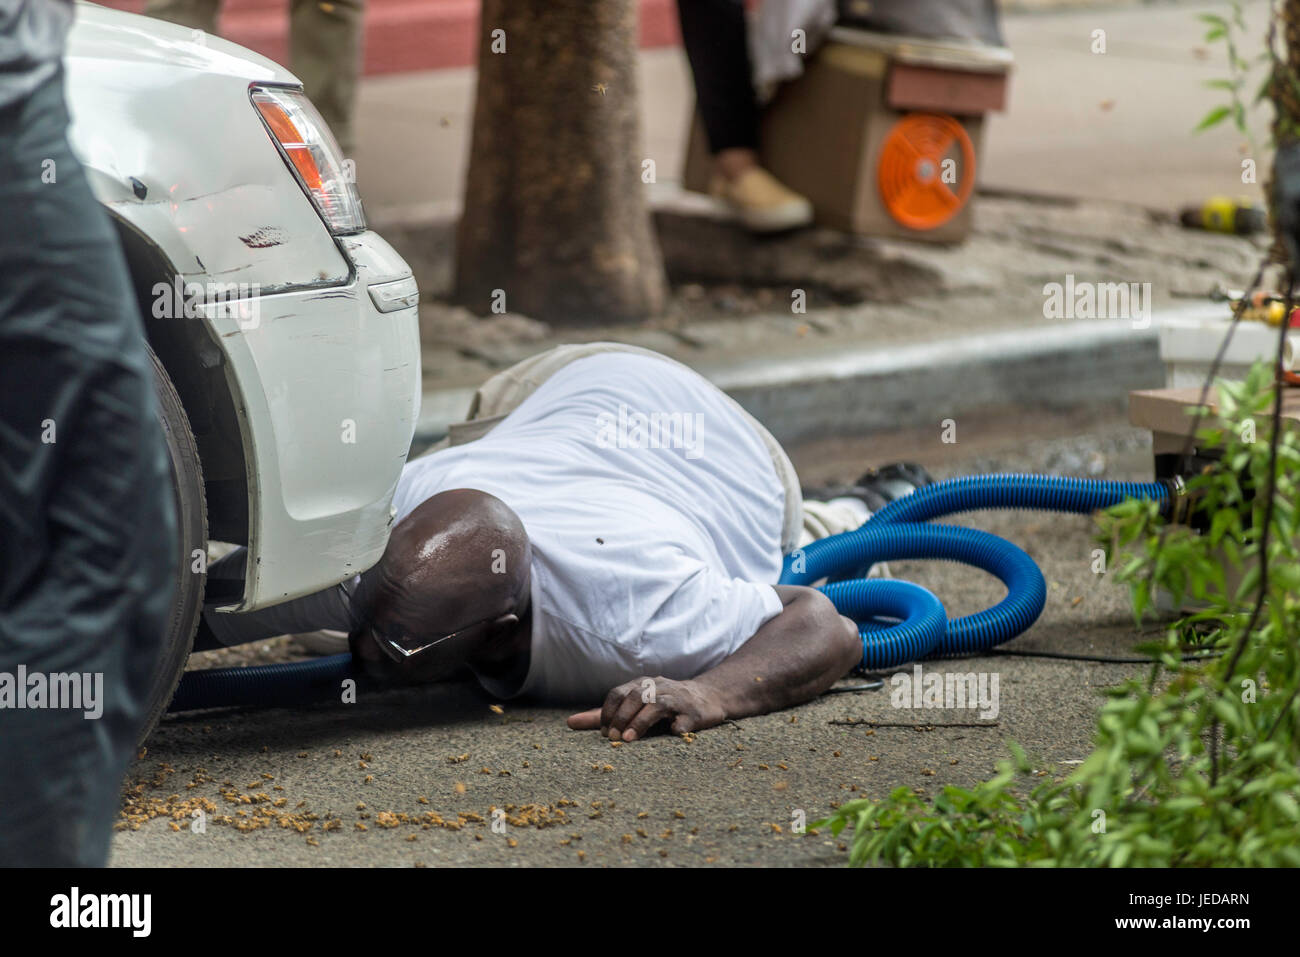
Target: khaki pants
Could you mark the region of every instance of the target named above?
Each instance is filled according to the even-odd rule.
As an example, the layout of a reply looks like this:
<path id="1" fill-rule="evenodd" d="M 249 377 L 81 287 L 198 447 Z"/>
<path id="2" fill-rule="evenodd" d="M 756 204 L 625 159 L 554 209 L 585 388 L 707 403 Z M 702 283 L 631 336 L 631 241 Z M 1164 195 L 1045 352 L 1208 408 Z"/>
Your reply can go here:
<path id="1" fill-rule="evenodd" d="M 563 345 L 524 360 L 491 377 L 476 391 L 464 422 L 451 424 L 448 437 L 424 454 L 477 439 L 488 432 L 558 370 L 575 360 L 600 353 L 623 352 L 646 355 L 681 366 L 674 360 L 645 348 L 611 342 Z M 795 469 L 779 443 L 763 425 L 733 400 L 726 397 L 763 440 L 785 493 L 785 507 L 781 545 L 783 554 L 819 538 L 854 528 L 860 524 L 859 515 L 834 503 L 804 501 Z"/>
<path id="2" fill-rule="evenodd" d="M 362 32 L 365 0 L 289 0 L 290 11 L 289 68 L 303 81 L 305 90 L 335 135 L 344 154 L 350 154 L 354 146 L 352 125 L 357 77 L 360 69 Z M 218 36 L 217 23 L 220 0 L 145 0 L 145 14 Z"/>

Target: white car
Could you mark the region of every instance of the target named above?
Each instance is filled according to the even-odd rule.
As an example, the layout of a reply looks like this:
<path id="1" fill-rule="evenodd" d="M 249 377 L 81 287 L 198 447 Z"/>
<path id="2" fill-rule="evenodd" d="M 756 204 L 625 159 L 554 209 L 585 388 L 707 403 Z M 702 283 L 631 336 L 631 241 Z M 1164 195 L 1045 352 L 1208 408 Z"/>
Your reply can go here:
<path id="1" fill-rule="evenodd" d="M 391 499 L 413 437 L 421 395 L 416 283 L 406 262 L 366 224 L 350 167 L 292 73 L 237 44 L 157 20 L 80 3 L 66 58 L 72 145 L 120 234 L 158 371 L 158 390 L 174 475 L 183 559 L 166 654 L 157 667 L 150 727 L 166 707 L 190 650 L 203 598 L 208 540 L 248 545 L 248 573 L 241 589 L 219 597 L 228 613 L 246 612 L 325 588 L 371 567 L 383 553 L 392 520 Z"/>

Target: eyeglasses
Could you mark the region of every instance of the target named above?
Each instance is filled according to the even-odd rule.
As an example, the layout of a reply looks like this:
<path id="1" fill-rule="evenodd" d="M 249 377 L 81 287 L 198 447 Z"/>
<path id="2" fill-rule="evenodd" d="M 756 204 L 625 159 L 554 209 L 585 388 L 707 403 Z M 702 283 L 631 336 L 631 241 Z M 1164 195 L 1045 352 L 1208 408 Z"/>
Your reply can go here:
<path id="1" fill-rule="evenodd" d="M 370 631 L 380 648 L 394 661 L 404 662 L 438 645 L 453 639 L 490 626 L 502 626 L 516 623 L 520 620 L 514 613 L 478 621 L 458 630 L 412 647 L 411 643 L 414 639 L 399 630 L 397 635 L 383 633 L 372 624 Z"/>

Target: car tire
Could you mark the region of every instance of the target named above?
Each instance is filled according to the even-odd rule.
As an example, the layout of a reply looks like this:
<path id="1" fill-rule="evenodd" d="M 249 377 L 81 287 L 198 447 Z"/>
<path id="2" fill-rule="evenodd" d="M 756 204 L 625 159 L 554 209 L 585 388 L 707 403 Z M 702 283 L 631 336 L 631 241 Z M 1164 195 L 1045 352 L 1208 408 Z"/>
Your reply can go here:
<path id="1" fill-rule="evenodd" d="M 175 591 L 169 612 L 164 640 L 151 676 L 146 720 L 141 728 L 139 739 L 141 744 L 153 730 L 170 703 L 188 660 L 202 609 L 206 575 L 207 523 L 206 503 L 201 466 L 195 439 L 186 413 L 170 377 L 151 348 L 149 354 L 154 371 L 155 393 L 164 434 L 176 514 L 176 562 L 173 575 Z M 203 558 L 194 572 L 195 549 L 200 550 Z"/>

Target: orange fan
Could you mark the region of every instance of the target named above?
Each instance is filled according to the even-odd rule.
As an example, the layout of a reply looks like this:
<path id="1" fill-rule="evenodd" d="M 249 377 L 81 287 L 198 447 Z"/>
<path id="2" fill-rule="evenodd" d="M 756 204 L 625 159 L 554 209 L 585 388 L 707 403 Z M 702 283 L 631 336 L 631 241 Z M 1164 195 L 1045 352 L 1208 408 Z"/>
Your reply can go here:
<path id="1" fill-rule="evenodd" d="M 969 200 L 975 177 L 974 146 L 962 125 L 951 117 L 937 114 L 911 113 L 900 119 L 885 138 L 878 163 L 878 187 L 886 210 L 900 224 L 916 230 L 934 229 L 950 220 Z"/>

